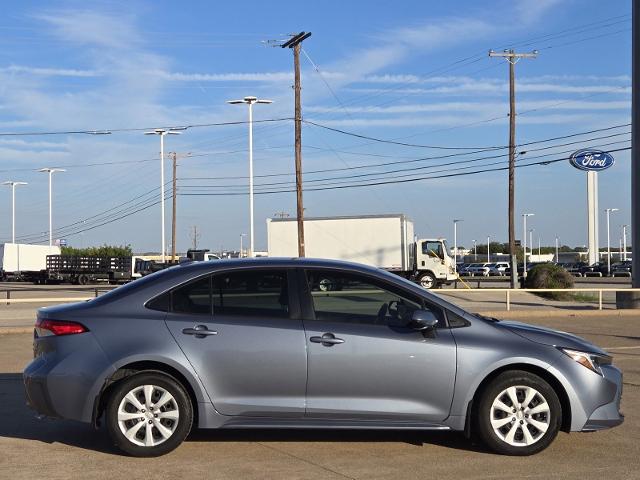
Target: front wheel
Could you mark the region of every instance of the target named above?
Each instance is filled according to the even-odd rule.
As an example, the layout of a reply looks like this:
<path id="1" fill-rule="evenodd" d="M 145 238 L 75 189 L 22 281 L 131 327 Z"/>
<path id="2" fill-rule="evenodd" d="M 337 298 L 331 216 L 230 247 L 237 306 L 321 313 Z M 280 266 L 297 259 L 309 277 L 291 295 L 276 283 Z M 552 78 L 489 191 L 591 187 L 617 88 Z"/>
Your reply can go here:
<path id="1" fill-rule="evenodd" d="M 561 405 L 556 393 L 548 383 L 537 375 L 523 371 L 507 371 L 496 377 L 484 391 L 479 403 L 476 420 L 479 436 L 490 449 L 501 454 L 522 456 L 535 454 L 549 446 L 556 436 L 560 428 L 562 416 Z"/>
<path id="2" fill-rule="evenodd" d="M 171 377 L 158 372 L 143 372 L 134 375 L 120 382 L 110 396 L 106 411 L 106 422 L 109 433 L 116 446 L 129 455 L 140 457 L 151 457 L 163 455 L 178 447 L 189 433 L 193 422 L 193 409 L 190 399 L 181 384 Z"/>
<path id="3" fill-rule="evenodd" d="M 419 278 L 419 283 L 423 288 L 428 289 L 434 288 L 436 285 L 436 280 L 433 274 L 429 272 L 424 272 Z"/>

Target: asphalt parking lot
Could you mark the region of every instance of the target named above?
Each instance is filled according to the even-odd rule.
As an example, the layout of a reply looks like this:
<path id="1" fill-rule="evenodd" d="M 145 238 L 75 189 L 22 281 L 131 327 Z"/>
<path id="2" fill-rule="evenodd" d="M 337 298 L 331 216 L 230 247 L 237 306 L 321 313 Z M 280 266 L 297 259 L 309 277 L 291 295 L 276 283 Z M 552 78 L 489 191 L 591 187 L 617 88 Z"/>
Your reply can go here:
<path id="1" fill-rule="evenodd" d="M 640 328 L 637 317 L 577 317 L 541 317 L 537 323 L 572 332 L 585 337 L 610 350 L 626 376 L 622 406 L 627 416 L 624 425 L 615 429 L 597 433 L 560 434 L 552 446 L 537 456 L 520 458 L 498 456 L 470 443 L 458 433 L 395 432 L 293 431 L 193 431 L 187 442 L 167 456 L 153 459 L 136 459 L 123 456 L 112 447 L 104 429 L 96 431 L 86 425 L 67 421 L 37 420 L 25 405 L 20 373 L 31 357 L 31 336 L 27 334 L 5 334 L 0 336 L 0 478 L 15 479 L 121 478 L 143 476 L 147 478 L 294 479 L 354 479 L 399 478 L 477 479 L 492 478 L 632 479 L 640 478 L 640 417 L 635 409 L 640 405 Z"/>

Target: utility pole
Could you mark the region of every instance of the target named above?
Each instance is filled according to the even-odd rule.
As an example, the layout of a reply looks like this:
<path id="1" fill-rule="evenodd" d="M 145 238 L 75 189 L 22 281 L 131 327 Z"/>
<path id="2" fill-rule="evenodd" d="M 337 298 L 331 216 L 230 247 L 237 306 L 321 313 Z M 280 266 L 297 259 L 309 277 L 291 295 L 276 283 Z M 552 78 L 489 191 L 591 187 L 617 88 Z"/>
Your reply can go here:
<path id="1" fill-rule="evenodd" d="M 301 137 L 301 123 L 302 119 L 301 104 L 301 94 L 300 65 L 299 56 L 302 42 L 311 36 L 311 32 L 305 32 L 303 31 L 295 35 L 280 46 L 283 48 L 290 48 L 293 50 L 294 62 L 294 82 L 295 104 L 294 125 L 295 123 L 295 158 L 296 180 L 297 212 L 298 242 L 298 253 L 299 257 L 305 257 L 304 225 L 304 215 L 302 185 L 302 160 Z"/>
<path id="2" fill-rule="evenodd" d="M 179 154 L 176 152 L 171 152 L 172 166 L 172 214 L 171 253 L 171 263 L 176 262 L 176 234 L 177 212 L 177 162 L 178 158 L 187 157 L 191 155 L 190 153 L 184 154 Z"/>
<path id="3" fill-rule="evenodd" d="M 196 250 L 198 245 L 198 240 L 200 236 L 198 232 L 198 228 L 195 224 L 192 228 L 192 236 L 191 234 L 192 240 L 192 245 L 194 250 Z"/>
<path id="4" fill-rule="evenodd" d="M 512 49 L 500 53 L 489 50 L 489 57 L 501 57 L 506 59 L 509 64 L 509 87 L 510 95 L 509 132 L 509 154 L 508 187 L 509 205 L 508 210 L 509 248 L 512 268 L 511 269 L 511 288 L 517 288 L 518 284 L 518 276 L 517 269 L 512 266 L 517 265 L 515 241 L 515 124 L 516 118 L 515 95 L 515 65 L 521 58 L 536 58 L 538 53 L 535 49 L 532 53 L 517 53 Z"/>
<path id="5" fill-rule="evenodd" d="M 176 249 L 176 204 L 177 182 L 176 173 L 177 175 L 177 153 L 173 151 L 172 156 L 172 221 L 171 254 L 171 263 L 175 263 Z"/>

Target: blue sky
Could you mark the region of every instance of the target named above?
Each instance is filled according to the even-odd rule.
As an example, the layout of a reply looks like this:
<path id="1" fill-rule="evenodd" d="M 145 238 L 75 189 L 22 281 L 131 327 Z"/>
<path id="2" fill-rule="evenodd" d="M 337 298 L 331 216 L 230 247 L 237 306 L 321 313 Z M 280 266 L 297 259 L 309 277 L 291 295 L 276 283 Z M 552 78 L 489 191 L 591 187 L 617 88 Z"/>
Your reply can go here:
<path id="1" fill-rule="evenodd" d="M 62 165 L 67 171 L 56 175 L 54 185 L 56 235 L 77 246 L 107 243 L 131 243 L 137 251 L 159 250 L 160 206 L 151 204 L 159 198 L 159 139 L 129 129 L 246 120 L 246 107 L 225 105 L 225 100 L 251 95 L 274 100 L 274 104 L 255 106 L 255 120 L 293 116 L 292 53 L 261 42 L 285 39 L 290 32 L 311 31 L 302 59 L 304 119 L 370 137 L 407 143 L 461 148 L 446 151 L 369 141 L 305 124 L 303 131 L 303 163 L 306 174 L 307 188 L 332 181 L 342 185 L 378 179 L 396 180 L 504 166 L 505 156 L 438 168 L 434 165 L 478 158 L 462 148 L 505 146 L 508 140 L 508 64 L 487 54 L 488 49 L 540 50 L 538 58 L 524 60 L 516 66 L 518 110 L 517 143 L 522 144 L 630 123 L 631 1 L 572 0 L 347 2 L 325 1 L 303 2 L 90 2 L 14 2 L 4 5 L 0 29 L 0 133 L 113 129 L 112 135 L 0 136 L 0 180 L 18 180 L 30 183 L 17 191 L 17 237 L 32 241 L 47 240 L 47 177 L 36 168 Z M 418 235 L 452 237 L 452 220 L 459 217 L 459 244 L 507 239 L 507 172 L 495 172 L 366 187 L 305 192 L 307 216 L 406 213 L 414 220 Z M 178 250 L 187 248 L 193 224 L 201 231 L 199 245 L 212 249 L 238 247 L 240 234 L 248 232 L 247 125 L 188 128 L 181 136 L 167 137 L 166 150 L 192 154 L 179 162 L 179 193 L 222 193 L 226 195 L 178 197 Z M 561 162 L 516 170 L 517 238 L 521 238 L 520 212 L 533 212 L 534 243 L 553 244 L 556 234 L 564 245 L 586 244 L 586 175 Z M 288 190 L 293 177 L 293 124 L 289 121 L 255 124 L 255 175 L 283 175 L 256 178 L 257 190 Z M 628 151 L 619 151 L 613 168 L 600 174 L 600 208 L 620 208 L 612 217 L 612 244 L 617 247 L 622 224 L 630 224 L 630 164 Z M 520 163 L 563 158 L 570 150 L 588 146 L 617 149 L 629 146 L 628 126 L 524 147 Z M 266 248 L 266 219 L 278 212 L 295 213 L 294 192 L 256 195 L 256 248 Z M 10 236 L 10 190 L 0 190 L 0 239 Z M 600 243 L 605 246 L 605 221 L 602 213 Z M 504 154 L 506 150 L 494 150 L 479 157 Z M 392 167 L 372 164 L 407 161 Z"/>

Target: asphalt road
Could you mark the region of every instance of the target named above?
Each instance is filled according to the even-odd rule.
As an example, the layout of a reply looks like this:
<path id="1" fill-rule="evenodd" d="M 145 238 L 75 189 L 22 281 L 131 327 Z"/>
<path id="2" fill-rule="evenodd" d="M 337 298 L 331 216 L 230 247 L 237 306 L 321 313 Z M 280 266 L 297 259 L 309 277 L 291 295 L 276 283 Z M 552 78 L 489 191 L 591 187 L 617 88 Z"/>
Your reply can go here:
<path id="1" fill-rule="evenodd" d="M 31 358 L 31 337 L 27 334 L 0 335 L 0 478 L 16 480 L 39 478 L 56 479 L 83 478 L 107 479 L 122 478 L 293 479 L 489 479 L 640 479 L 640 416 L 637 412 L 640 404 L 640 327 L 634 317 L 578 317 L 540 318 L 538 323 L 581 335 L 608 349 L 624 372 L 625 380 L 622 408 L 627 414 L 625 423 L 616 429 L 595 433 L 560 434 L 552 446 L 536 456 L 523 458 L 497 456 L 469 443 L 458 433 L 305 431 L 195 431 L 183 445 L 169 455 L 154 459 L 135 459 L 122 456 L 111 445 L 104 429 L 95 431 L 87 425 L 57 420 L 36 420 L 24 403 L 20 372 Z"/>

